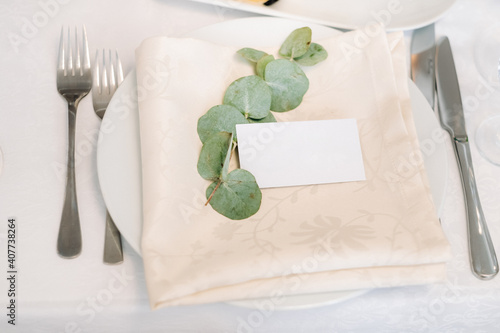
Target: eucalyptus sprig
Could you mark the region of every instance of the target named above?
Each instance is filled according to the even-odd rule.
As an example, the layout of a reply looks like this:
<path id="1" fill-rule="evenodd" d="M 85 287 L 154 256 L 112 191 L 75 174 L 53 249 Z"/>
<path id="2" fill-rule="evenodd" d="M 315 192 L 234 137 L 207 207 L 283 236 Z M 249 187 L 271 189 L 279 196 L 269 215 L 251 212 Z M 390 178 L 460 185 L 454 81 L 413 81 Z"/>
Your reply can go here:
<path id="1" fill-rule="evenodd" d="M 284 112 L 292 110 L 299 106 L 309 87 L 309 81 L 300 66 L 312 66 L 326 59 L 328 55 L 326 50 L 321 45 L 311 42 L 312 32 L 308 26 L 294 30 L 287 38 L 279 49 L 280 60 L 265 52 L 251 48 L 239 49 L 238 53 L 255 65 L 255 74 L 240 78 L 231 83 L 225 93 L 222 104 L 212 107 L 198 121 L 198 135 L 203 144 L 197 166 L 200 175 L 211 182 L 206 191 L 207 202 L 219 213 L 233 220 L 245 219 L 256 213 L 260 207 L 262 194 L 253 175 L 246 170 L 240 169 L 229 171 L 229 165 L 234 152 L 237 148 L 236 125 L 260 122 L 277 122 L 271 111 Z"/>

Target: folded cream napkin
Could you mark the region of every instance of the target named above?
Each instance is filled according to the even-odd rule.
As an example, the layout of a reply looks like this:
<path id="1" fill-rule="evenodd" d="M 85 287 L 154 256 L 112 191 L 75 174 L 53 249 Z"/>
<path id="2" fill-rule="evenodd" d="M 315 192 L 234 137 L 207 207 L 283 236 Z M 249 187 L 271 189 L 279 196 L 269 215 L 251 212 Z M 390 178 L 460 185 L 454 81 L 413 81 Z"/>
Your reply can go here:
<path id="1" fill-rule="evenodd" d="M 353 31 L 319 42 L 328 50 L 329 58 L 324 62 L 305 70 L 310 82 L 310 88 L 300 106 L 294 111 L 276 115 L 279 121 L 357 118 L 367 181 L 296 187 L 264 189 L 261 209 L 248 220 L 232 221 L 218 214 L 210 206 L 204 207 L 207 182 L 198 175 L 196 166 L 201 146 L 197 133 L 197 119 L 211 107 L 221 103 L 225 90 L 234 79 L 253 74 L 252 66 L 236 54 L 237 48 L 221 46 L 198 40 L 158 37 L 145 40 L 136 52 L 143 176 L 143 200 L 144 222 L 142 249 L 150 302 L 153 309 L 171 305 L 193 304 L 265 297 L 271 297 L 278 302 L 279 296 L 308 293 L 441 282 L 445 277 L 445 263 L 450 254 L 449 245 L 440 226 L 430 195 L 425 172 L 422 164 L 409 171 L 407 162 L 421 159 L 410 106 L 403 36 L 400 32 L 388 35 L 383 33 L 370 37 L 368 45 L 360 45 L 358 31 Z M 276 54 L 279 45 L 267 52 Z"/>

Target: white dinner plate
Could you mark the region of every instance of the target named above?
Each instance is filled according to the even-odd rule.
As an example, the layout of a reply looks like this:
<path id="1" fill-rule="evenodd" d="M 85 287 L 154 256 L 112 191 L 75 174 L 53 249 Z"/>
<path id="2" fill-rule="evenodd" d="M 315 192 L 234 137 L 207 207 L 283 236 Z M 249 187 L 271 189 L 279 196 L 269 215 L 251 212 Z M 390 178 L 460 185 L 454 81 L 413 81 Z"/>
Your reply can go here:
<path id="1" fill-rule="evenodd" d="M 102 124 L 97 151 L 97 166 L 100 185 L 107 208 L 122 235 L 137 253 L 141 253 L 142 215 L 142 185 L 139 124 L 135 72 L 133 70 L 125 79 L 114 95 L 109 105 Z M 259 17 L 228 21 L 206 27 L 191 33 L 187 36 L 221 44 L 239 47 L 272 47 L 280 44 L 292 30 L 304 26 L 304 23 L 286 19 Z M 438 122 L 425 98 L 410 80 L 409 84 L 413 113 L 419 141 L 425 146 L 424 161 L 431 186 L 431 191 L 439 214 L 445 191 L 447 175 L 446 149 L 443 142 L 433 137 L 442 131 Z M 301 308 L 334 303 L 359 295 L 362 291 L 349 291 L 309 295 L 289 296 L 279 307 L 280 309 Z M 318 41 L 336 35 L 340 31 L 314 24 L 307 24 L 313 31 L 313 38 Z M 237 305 L 253 307 L 255 302 L 250 301 L 232 302 Z"/>
<path id="2" fill-rule="evenodd" d="M 193 0 L 193 1 L 215 5 L 219 15 L 223 16 L 226 10 L 241 10 L 266 15 L 299 20 L 345 29 L 357 29 L 371 23 L 382 22 L 388 31 L 415 29 L 429 24 L 438 20 L 457 0 L 337 0 L 281 0 L 270 6 L 256 4 L 243 0 Z"/>

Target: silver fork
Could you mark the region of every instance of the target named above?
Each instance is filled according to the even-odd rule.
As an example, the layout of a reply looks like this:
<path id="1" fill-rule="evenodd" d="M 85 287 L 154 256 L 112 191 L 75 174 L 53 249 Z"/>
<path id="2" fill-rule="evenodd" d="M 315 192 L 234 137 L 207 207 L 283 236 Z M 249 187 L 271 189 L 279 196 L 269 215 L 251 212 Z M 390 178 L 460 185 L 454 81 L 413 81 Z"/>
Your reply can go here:
<path id="1" fill-rule="evenodd" d="M 71 42 L 70 30 L 68 27 L 67 36 L 67 42 L 65 42 L 64 35 L 64 27 L 61 31 L 57 70 L 57 90 L 64 97 L 68 104 L 68 150 L 67 175 L 64 204 L 62 214 L 59 230 L 57 245 L 58 254 L 65 258 L 74 258 L 80 254 L 82 246 L 82 241 L 80 224 L 78 210 L 75 179 L 75 165 L 74 161 L 75 151 L 75 129 L 77 109 L 79 103 L 83 97 L 87 95 L 91 88 L 92 84 L 92 76 L 91 72 L 87 38 L 85 27 L 83 27 L 81 44 L 79 44 L 77 29 L 75 28 L 73 46 Z"/>
<path id="2" fill-rule="evenodd" d="M 112 57 L 111 50 L 109 50 L 109 56 L 107 62 L 104 49 L 102 52 L 102 63 L 100 66 L 99 57 L 99 51 L 96 52 L 94 67 L 92 94 L 94 111 L 101 120 L 104 116 L 109 103 L 118 86 L 123 80 L 123 72 L 120 60 L 116 50 L 114 62 Z M 112 219 L 108 211 L 106 211 L 106 219 L 105 240 L 103 258 L 104 263 L 109 264 L 118 264 L 123 262 L 123 254 L 120 233 Z M 109 67 L 109 76 L 108 74 Z"/>

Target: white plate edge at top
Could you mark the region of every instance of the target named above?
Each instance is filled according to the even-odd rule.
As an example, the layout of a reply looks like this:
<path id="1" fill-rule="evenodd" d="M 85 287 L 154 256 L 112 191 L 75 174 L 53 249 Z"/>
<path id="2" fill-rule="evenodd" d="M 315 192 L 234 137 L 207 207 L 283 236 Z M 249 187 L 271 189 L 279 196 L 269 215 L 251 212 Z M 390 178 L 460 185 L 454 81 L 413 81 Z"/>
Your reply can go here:
<path id="1" fill-rule="evenodd" d="M 388 31 L 410 30 L 425 26 L 438 20 L 454 5 L 457 0 L 422 0 L 418 1 L 408 0 L 379 1 L 371 0 L 359 0 L 355 1 L 343 0 L 332 1 L 328 0 L 314 1 L 294 0 L 281 0 L 270 6 L 265 6 L 261 4 L 256 4 L 243 0 L 190 0 L 192 1 L 216 6 L 218 15 L 224 15 L 224 11 L 220 9 L 245 11 L 265 15 L 297 20 L 349 30 L 361 28 L 367 24 L 376 23 L 383 23 Z M 353 13 L 363 13 L 366 17 L 353 16 Z M 330 16 L 325 19 L 322 15 Z"/>

